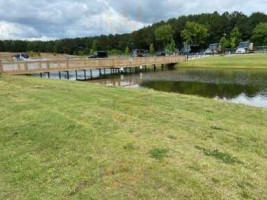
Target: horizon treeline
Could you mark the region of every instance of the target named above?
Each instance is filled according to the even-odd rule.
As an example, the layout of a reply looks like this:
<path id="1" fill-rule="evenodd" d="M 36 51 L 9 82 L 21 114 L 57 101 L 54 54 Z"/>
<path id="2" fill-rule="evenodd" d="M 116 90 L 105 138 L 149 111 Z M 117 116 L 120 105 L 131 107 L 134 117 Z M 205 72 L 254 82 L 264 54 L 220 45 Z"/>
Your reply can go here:
<path id="1" fill-rule="evenodd" d="M 166 25 L 170 25 L 172 29 L 173 39 L 176 48 L 181 49 L 186 41 L 181 36 L 182 31 L 185 29 L 187 22 L 194 22 L 205 26 L 208 31 L 208 35 L 203 43 L 199 45 L 205 48 L 211 43 L 219 43 L 222 37 L 228 37 L 233 29 L 237 27 L 241 35 L 241 41 L 251 40 L 255 27 L 261 23 L 267 23 L 267 15 L 264 13 L 256 12 L 248 16 L 240 12 L 233 12 L 231 13 L 227 12 L 220 14 L 216 12 L 208 14 L 201 14 L 182 16 L 153 24 L 128 34 L 105 35 L 90 37 L 63 39 L 52 41 L 34 41 L 12 40 L 0 40 L 0 52 L 41 52 L 60 53 L 80 55 L 86 55 L 98 50 L 103 50 L 119 54 L 133 49 L 145 49 L 149 50 L 152 46 L 156 51 L 165 48 L 164 43 L 156 39 L 155 32 L 159 27 Z"/>

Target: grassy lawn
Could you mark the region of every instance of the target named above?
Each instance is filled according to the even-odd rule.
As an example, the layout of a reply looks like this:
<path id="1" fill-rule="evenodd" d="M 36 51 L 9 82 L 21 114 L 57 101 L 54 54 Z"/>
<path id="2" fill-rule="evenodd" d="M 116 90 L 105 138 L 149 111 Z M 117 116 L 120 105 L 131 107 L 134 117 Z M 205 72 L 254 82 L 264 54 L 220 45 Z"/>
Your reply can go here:
<path id="1" fill-rule="evenodd" d="M 118 200 L 123 199 L 204 199 L 267 199 L 267 175 L 266 171 L 267 163 L 267 110 L 191 96 L 163 93 L 150 90 L 142 90 L 108 87 L 92 84 L 59 80 L 49 80 L 19 76 L 15 77 L 7 76 L 0 79 L 0 199 L 114 199 Z M 235 57 L 211 59 L 233 59 Z"/>
<path id="2" fill-rule="evenodd" d="M 237 55 L 217 56 L 197 59 L 190 61 L 182 63 L 180 66 L 185 67 L 195 67 L 216 68 L 241 68 L 262 69 L 267 69 L 267 54 L 249 54 L 245 55 Z"/>

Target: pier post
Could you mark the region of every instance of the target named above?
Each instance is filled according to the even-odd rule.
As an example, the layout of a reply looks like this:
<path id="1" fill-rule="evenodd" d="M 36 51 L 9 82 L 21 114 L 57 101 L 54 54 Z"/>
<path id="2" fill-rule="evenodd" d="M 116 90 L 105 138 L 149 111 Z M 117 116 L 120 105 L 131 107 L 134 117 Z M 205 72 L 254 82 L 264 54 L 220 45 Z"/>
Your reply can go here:
<path id="1" fill-rule="evenodd" d="M 93 76 L 92 69 L 90 69 L 90 77 L 92 80 Z"/>
<path id="2" fill-rule="evenodd" d="M 76 80 L 78 80 L 78 73 L 76 69 L 75 72 Z"/>
<path id="3" fill-rule="evenodd" d="M 101 74 L 101 69 L 99 69 L 99 77 L 101 77 L 102 73 Z"/>
<path id="4" fill-rule="evenodd" d="M 48 77 L 50 80 L 50 72 L 47 72 Z"/>
<path id="5" fill-rule="evenodd" d="M 61 72 L 59 70 L 59 79 L 61 79 Z"/>
<path id="6" fill-rule="evenodd" d="M 70 77 L 69 75 L 69 71 L 67 71 L 67 77 L 68 81 Z"/>
<path id="7" fill-rule="evenodd" d="M 86 70 L 84 70 L 84 79 L 86 79 Z"/>
<path id="8" fill-rule="evenodd" d="M 0 59 L 0 74 L 3 73 L 4 70 L 3 67 L 2 61 Z"/>

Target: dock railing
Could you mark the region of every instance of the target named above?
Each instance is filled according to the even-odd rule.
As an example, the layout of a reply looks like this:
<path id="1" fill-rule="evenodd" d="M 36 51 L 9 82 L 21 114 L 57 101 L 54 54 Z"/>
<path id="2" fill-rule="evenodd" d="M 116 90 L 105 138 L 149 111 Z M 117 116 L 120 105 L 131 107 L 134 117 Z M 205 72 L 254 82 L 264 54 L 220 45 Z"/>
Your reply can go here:
<path id="1" fill-rule="evenodd" d="M 67 71 L 79 70 L 92 69 L 115 68 L 119 68 L 134 67 L 146 65 L 147 66 L 151 65 L 168 64 L 173 64 L 183 62 L 187 60 L 186 56 L 165 56 L 163 57 L 135 57 L 115 58 L 109 59 L 111 58 L 97 59 L 73 59 L 57 60 L 40 60 L 24 61 L 2 62 L 2 66 L 0 63 L 0 71 L 3 74 L 29 74 L 46 72 Z"/>

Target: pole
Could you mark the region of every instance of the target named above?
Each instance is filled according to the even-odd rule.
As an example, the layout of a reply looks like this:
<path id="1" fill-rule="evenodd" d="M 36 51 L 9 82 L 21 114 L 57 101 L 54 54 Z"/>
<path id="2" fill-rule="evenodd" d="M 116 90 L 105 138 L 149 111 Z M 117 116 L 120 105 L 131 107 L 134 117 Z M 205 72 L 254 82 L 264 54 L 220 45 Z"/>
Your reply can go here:
<path id="1" fill-rule="evenodd" d="M 84 70 L 84 79 L 86 79 L 86 70 Z"/>
<path id="2" fill-rule="evenodd" d="M 0 61 L 0 74 L 4 73 L 3 72 L 3 65 L 1 59 Z"/>
<path id="3" fill-rule="evenodd" d="M 67 78 L 69 81 L 70 76 L 69 78 L 69 71 L 67 71 Z"/>

